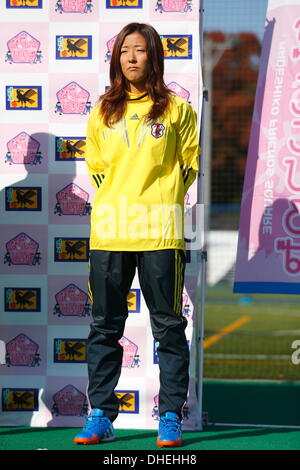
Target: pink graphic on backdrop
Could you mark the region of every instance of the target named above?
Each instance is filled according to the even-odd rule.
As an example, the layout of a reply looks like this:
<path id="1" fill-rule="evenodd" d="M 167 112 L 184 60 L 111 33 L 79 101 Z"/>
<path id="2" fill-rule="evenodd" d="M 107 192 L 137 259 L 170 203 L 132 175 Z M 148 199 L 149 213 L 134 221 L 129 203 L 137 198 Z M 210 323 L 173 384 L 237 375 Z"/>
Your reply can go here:
<path id="1" fill-rule="evenodd" d="M 282 238 L 279 237 L 275 239 L 275 252 L 282 254 L 283 268 L 285 273 L 290 276 L 298 276 L 300 271 L 300 243 L 296 243 L 292 238 L 288 237 Z"/>
<path id="2" fill-rule="evenodd" d="M 24 334 L 20 334 L 6 344 L 6 366 L 24 366 L 31 367 L 38 366 L 40 362 L 40 356 L 38 352 L 39 346 L 30 338 Z"/>
<path id="3" fill-rule="evenodd" d="M 46 374 L 47 336 L 47 326 L 28 325 L 24 324 L 22 326 L 16 325 L 1 325 L 1 339 L 5 344 L 5 352 L 6 354 L 5 363 L 2 362 L 2 358 L 1 356 L 0 373 L 1 376 L 9 376 L 16 377 L 16 374 L 27 376 L 42 376 Z"/>
<path id="4" fill-rule="evenodd" d="M 184 198 L 184 213 L 185 215 L 189 215 L 192 209 L 190 199 L 191 199 L 190 196 L 189 192 L 187 192 Z"/>
<path id="5" fill-rule="evenodd" d="M 82 290 L 74 284 L 70 284 L 55 295 L 56 304 L 54 308 L 54 314 L 61 316 L 85 316 L 90 314 L 91 307 L 88 301 L 88 295 Z"/>
<path id="6" fill-rule="evenodd" d="M 300 191 L 300 187 L 295 184 L 296 181 L 299 181 L 299 172 L 298 174 L 296 173 L 297 165 L 297 160 L 295 157 L 291 156 L 291 157 L 286 158 L 283 160 L 283 164 L 287 167 L 286 176 L 286 184 L 288 188 L 291 193 L 296 193 Z"/>
<path id="7" fill-rule="evenodd" d="M 148 0 L 151 2 L 150 15 L 150 20 L 154 20 L 159 21 L 159 20 L 168 21 L 196 21 L 199 9 L 199 0 Z"/>
<path id="8" fill-rule="evenodd" d="M 158 395 L 155 395 L 153 398 L 154 405 L 152 411 L 152 417 L 155 421 L 159 421 L 159 399 Z"/>
<path id="9" fill-rule="evenodd" d="M 5 59 L 11 63 L 35 63 L 41 59 L 40 50 L 40 41 L 36 39 L 30 34 L 25 31 L 22 31 L 7 42 L 8 51 Z"/>
<path id="10" fill-rule="evenodd" d="M 123 356 L 122 367 L 129 367 L 129 368 L 133 367 L 134 361 L 136 355 L 138 350 L 138 346 L 124 336 L 119 340 L 120 345 L 123 347 Z"/>
<path id="11" fill-rule="evenodd" d="M 92 5 L 92 1 L 90 0 L 59 0 L 56 2 L 56 6 L 55 11 L 59 12 L 60 13 L 86 13 L 88 9 L 91 9 Z"/>
<path id="12" fill-rule="evenodd" d="M 6 155 L 6 161 L 10 164 L 25 164 L 33 165 L 40 162 L 41 158 L 41 153 L 39 152 L 40 144 L 37 140 L 25 132 L 21 132 L 7 143 L 7 147 L 8 151 Z"/>
<path id="13" fill-rule="evenodd" d="M 90 205 L 88 205 L 89 194 L 81 188 L 74 183 L 70 183 L 69 185 L 64 188 L 56 194 L 57 202 L 55 208 L 55 212 L 59 215 L 85 215 L 90 213 Z"/>
<path id="14" fill-rule="evenodd" d="M 109 71 L 111 56 L 114 44 L 119 33 L 124 26 L 124 23 L 120 23 L 111 22 L 113 23 L 105 22 L 102 25 L 99 35 L 99 56 L 100 60 L 99 69 L 100 73 L 108 73 Z"/>
<path id="15" fill-rule="evenodd" d="M 182 13 L 192 11 L 192 7 L 193 1 L 191 0 L 157 0 L 156 4 L 156 8 L 158 11 L 169 12 L 180 12 Z"/>
<path id="16" fill-rule="evenodd" d="M 300 293 L 296 284 L 299 280 L 300 268 L 299 231 L 299 189 L 296 157 L 300 156 L 299 135 L 300 122 L 299 89 L 300 82 L 299 64 L 294 55 L 294 49 L 300 47 L 299 28 L 299 8 L 295 5 L 284 5 L 267 12 L 267 21 L 260 64 L 260 69 L 249 146 L 241 210 L 238 250 L 234 292 Z"/>
<path id="17" fill-rule="evenodd" d="M 147 419 L 146 423 L 147 429 L 157 429 L 157 422 L 159 419 L 159 396 L 158 392 L 160 387 L 159 384 L 158 375 L 157 377 L 147 378 L 146 388 L 146 392 L 147 414 L 146 412 Z M 191 429 L 195 429 L 196 393 L 195 394 L 196 389 L 194 380 L 190 378 L 189 385 L 187 401 L 184 404 L 182 408 L 182 414 L 183 418 L 182 425 L 183 429 L 187 430 Z"/>
<path id="18" fill-rule="evenodd" d="M 49 142 L 50 137 L 49 132 L 49 126 L 45 124 L 19 123 L 7 123 L 2 129 L 0 144 L 0 173 L 3 174 L 38 174 L 47 173 L 48 169 L 48 164 Z"/>
<path id="19" fill-rule="evenodd" d="M 198 101 L 199 85 L 199 76 L 195 73 L 182 73 L 179 80 L 178 74 L 166 72 L 164 76 L 165 82 L 170 89 L 178 96 L 182 98 L 192 105 L 193 109 L 197 110 Z"/>
<path id="20" fill-rule="evenodd" d="M 72 426 L 82 427 L 83 417 L 88 410 L 88 405 L 86 395 L 87 378 L 86 375 L 80 376 L 71 376 L 67 374 L 63 376 L 57 376 L 47 375 L 45 388 L 47 391 L 45 398 L 46 407 L 51 411 L 52 417 L 47 419 L 47 427 L 57 427 L 61 426 L 66 427 L 74 427 Z"/>
<path id="21" fill-rule="evenodd" d="M 47 258 L 46 251 L 48 236 L 48 229 L 47 225 L 43 225 L 37 224 L 33 225 L 25 224 L 20 225 L 12 223 L 1 226 L 1 253 L 0 274 L 15 274 L 19 275 L 24 274 L 47 274 Z"/>
<path id="22" fill-rule="evenodd" d="M 9 266 L 14 265 L 33 265 L 40 264 L 40 259 L 39 244 L 25 233 L 21 233 L 6 243 L 7 252 L 4 259 L 4 263 L 7 263 Z"/>
<path id="23" fill-rule="evenodd" d="M 12 22 L 3 20 L 0 29 L 0 56 L 3 59 L 0 66 L 2 73 L 14 73 L 25 74 L 34 72 L 43 72 L 48 73 L 49 67 L 49 44 L 49 31 L 50 27 L 49 22 L 22 22 L 21 17 Z M 21 15 L 19 11 L 17 17 Z M 33 85 L 32 81 L 29 85 Z"/>
<path id="24" fill-rule="evenodd" d="M 106 47 L 107 51 L 105 55 L 105 62 L 110 62 L 114 45 L 116 41 L 117 37 L 117 35 L 116 35 L 106 43 Z"/>
<path id="25" fill-rule="evenodd" d="M 70 175 L 67 179 L 65 175 L 59 174 L 51 174 L 48 179 L 49 199 L 49 213 L 48 215 L 50 224 L 90 224 L 90 216 L 93 198 L 96 191 L 92 185 L 88 175 Z M 69 162 L 70 166 L 74 165 L 74 173 L 76 172 L 75 163 Z"/>
<path id="26" fill-rule="evenodd" d="M 57 101 L 55 112 L 58 112 L 60 114 L 86 114 L 87 110 L 87 105 L 89 102 L 90 93 L 82 87 L 76 82 L 71 82 L 63 88 L 56 93 L 57 98 L 58 102 Z"/>
<path id="27" fill-rule="evenodd" d="M 84 74 L 76 73 L 76 82 L 74 79 L 74 74 L 57 74 L 49 74 L 49 121 L 59 123 L 70 123 L 70 118 L 72 118 L 72 123 L 83 123 L 87 122 L 87 117 L 91 110 L 99 98 L 99 94 L 98 90 L 99 86 L 99 82 L 98 75 L 95 73 Z"/>
<path id="28" fill-rule="evenodd" d="M 94 20 L 98 18 L 99 10 L 99 0 L 54 0 L 50 3 L 54 3 L 53 4 L 50 11 L 50 15 L 51 21 L 70 21 L 72 22 L 80 20 L 80 22 L 85 21 L 89 21 Z"/>
<path id="29" fill-rule="evenodd" d="M 186 100 L 187 101 L 189 101 L 190 93 L 190 92 L 176 82 L 174 81 L 166 85 L 171 90 L 178 96 Z"/>
<path id="30" fill-rule="evenodd" d="M 91 320 L 90 318 L 91 310 L 91 303 L 88 296 L 88 274 L 79 276 L 70 273 L 67 275 L 48 275 L 48 294 L 47 298 L 48 302 L 48 325 L 89 325 Z"/>
<path id="31" fill-rule="evenodd" d="M 188 294 L 188 292 L 186 288 L 184 288 L 182 298 L 182 314 L 189 320 L 191 320 L 193 316 L 194 307 Z"/>
<path id="32" fill-rule="evenodd" d="M 79 391 L 77 388 L 70 384 L 69 384 L 60 390 L 53 396 L 53 400 L 52 413 L 57 416 L 82 416 L 87 413 L 88 407 L 86 400 L 86 395 Z"/>

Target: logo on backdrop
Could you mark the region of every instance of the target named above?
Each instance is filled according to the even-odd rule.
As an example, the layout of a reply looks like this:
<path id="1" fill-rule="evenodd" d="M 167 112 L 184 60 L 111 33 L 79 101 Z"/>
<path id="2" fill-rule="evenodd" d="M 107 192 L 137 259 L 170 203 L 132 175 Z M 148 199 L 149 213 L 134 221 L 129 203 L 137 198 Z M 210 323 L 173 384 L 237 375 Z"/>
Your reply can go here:
<path id="1" fill-rule="evenodd" d="M 6 364 L 8 367 L 13 366 L 21 366 L 32 367 L 40 365 L 40 355 L 38 352 L 39 348 L 38 344 L 34 342 L 31 338 L 24 334 L 20 334 L 10 341 L 6 343 Z"/>
<path id="2" fill-rule="evenodd" d="M 163 45 L 165 59 L 192 59 L 192 35 L 160 35 L 161 40 Z"/>
<path id="3" fill-rule="evenodd" d="M 157 0 L 156 5 L 155 11 L 159 11 L 160 13 L 165 12 L 179 12 L 184 13 L 192 11 L 192 5 L 193 1 L 191 0 Z"/>
<path id="4" fill-rule="evenodd" d="M 143 0 L 106 0 L 106 8 L 116 8 L 114 9 L 121 8 L 119 9 L 128 8 L 143 8 Z"/>
<path id="5" fill-rule="evenodd" d="M 86 355 L 87 339 L 59 338 L 54 338 L 54 363 L 86 363 Z"/>
<path id="6" fill-rule="evenodd" d="M 41 312 L 41 288 L 31 288 L 23 287 L 19 288 L 15 287 L 8 287 L 4 289 L 5 307 L 6 312 Z"/>
<path id="7" fill-rule="evenodd" d="M 189 103 L 192 103 L 189 101 L 190 93 L 190 92 L 176 82 L 174 80 L 167 85 L 167 87 L 171 90 L 178 96 L 184 99 Z"/>
<path id="8" fill-rule="evenodd" d="M 158 362 L 158 357 L 157 350 L 159 343 L 158 341 L 154 339 L 153 342 L 153 364 L 158 364 L 159 360 Z"/>
<path id="9" fill-rule="evenodd" d="M 90 315 L 91 307 L 87 293 L 86 293 L 74 284 L 70 284 L 56 294 L 55 297 L 56 302 L 54 308 L 53 314 L 59 316 L 71 316 L 84 317 Z"/>
<path id="10" fill-rule="evenodd" d="M 184 197 L 184 214 L 186 215 L 190 215 L 192 209 L 190 199 L 190 195 L 188 191 Z"/>
<path id="11" fill-rule="evenodd" d="M 42 187 L 5 187 L 5 203 L 6 211 L 41 211 L 42 205 Z"/>
<path id="12" fill-rule="evenodd" d="M 182 314 L 187 318 L 188 318 L 192 317 L 193 311 L 193 306 L 190 299 L 188 294 L 185 288 L 184 287 L 182 298 Z"/>
<path id="13" fill-rule="evenodd" d="M 64 13 L 92 13 L 93 3 L 91 0 L 58 0 L 56 1 L 55 10 L 56 12 L 61 14 Z"/>
<path id="14" fill-rule="evenodd" d="M 107 50 L 105 58 L 105 62 L 110 62 L 113 48 L 116 40 L 117 39 L 117 35 L 116 35 L 107 42 L 106 45 Z"/>
<path id="15" fill-rule="evenodd" d="M 56 59 L 61 60 L 69 60 L 92 59 L 92 36 L 56 36 Z"/>
<path id="16" fill-rule="evenodd" d="M 6 110 L 42 110 L 42 86 L 17 86 L 6 86 Z"/>
<path id="17" fill-rule="evenodd" d="M 88 405 L 86 399 L 86 395 L 79 391 L 75 386 L 69 384 L 63 388 L 53 395 L 53 405 L 51 411 L 53 415 L 60 416 L 84 416 L 88 411 Z"/>
<path id="18" fill-rule="evenodd" d="M 89 238 L 59 238 L 55 237 L 54 242 L 55 247 L 54 250 L 54 258 L 56 262 L 84 262 L 88 261 L 89 251 Z"/>
<path id="19" fill-rule="evenodd" d="M 6 249 L 7 251 L 4 258 L 4 264 L 8 264 L 8 266 L 15 265 L 27 265 L 32 266 L 39 265 L 41 260 L 39 249 L 39 245 L 36 241 L 26 234 L 27 233 L 22 232 L 8 242 L 6 244 Z"/>
<path id="20" fill-rule="evenodd" d="M 129 313 L 140 313 L 140 309 L 141 293 L 140 289 L 130 289 L 130 290 L 127 297 L 127 301 L 128 309 Z"/>
<path id="21" fill-rule="evenodd" d="M 40 151 L 40 143 L 34 138 L 25 132 L 21 132 L 21 133 L 14 137 L 7 143 L 7 147 L 8 151 L 5 158 L 5 163 L 12 164 L 16 164 L 35 165 L 38 163 L 40 164 L 42 159 L 42 155 Z"/>
<path id="22" fill-rule="evenodd" d="M 58 113 L 59 115 L 66 114 L 85 114 L 90 113 L 91 109 L 91 102 L 89 101 L 90 93 L 82 87 L 76 82 L 71 82 L 56 93 L 57 99 L 55 113 Z"/>
<path id="23" fill-rule="evenodd" d="M 153 364 L 158 364 L 159 362 L 158 354 L 157 352 L 159 345 L 159 341 L 158 341 L 154 339 L 153 342 Z M 188 346 L 190 347 L 190 341 L 187 341 Z"/>
<path id="24" fill-rule="evenodd" d="M 39 410 L 38 403 L 38 399 L 39 389 L 29 388 L 2 388 L 2 411 L 23 411 L 30 412 Z"/>
<path id="25" fill-rule="evenodd" d="M 139 391 L 135 390 L 115 390 L 114 393 L 118 399 L 119 403 L 119 412 L 121 413 L 138 414 L 139 412 Z"/>
<path id="26" fill-rule="evenodd" d="M 152 409 L 152 417 L 155 421 L 159 421 L 159 397 L 160 396 L 156 395 L 153 397 L 153 401 L 154 405 Z M 190 411 L 189 413 L 189 408 L 186 403 L 182 408 L 182 412 L 183 420 L 187 420 L 189 419 Z"/>
<path id="27" fill-rule="evenodd" d="M 78 216 L 86 215 L 90 215 L 91 211 L 91 205 L 88 201 L 90 195 L 84 190 L 74 183 L 71 183 L 57 193 L 56 196 L 57 202 L 54 211 L 55 214 L 62 215 L 80 215 Z"/>
<path id="28" fill-rule="evenodd" d="M 138 354 L 137 355 L 138 350 L 138 346 L 130 340 L 124 336 L 119 340 L 119 344 L 123 347 L 123 352 L 122 367 L 132 368 L 139 367 L 140 365 L 140 358 Z"/>
<path id="29" fill-rule="evenodd" d="M 41 63 L 42 56 L 42 52 L 40 49 L 40 42 L 35 38 L 25 31 L 22 31 L 8 41 L 7 44 L 8 50 L 6 54 L 5 62 L 12 63 L 32 64 Z"/>
<path id="30" fill-rule="evenodd" d="M 152 411 L 152 417 L 155 421 L 159 421 L 159 408 L 158 403 L 159 405 L 159 399 L 158 395 L 157 395 L 153 397 L 153 399 L 154 405 Z"/>
<path id="31" fill-rule="evenodd" d="M 6 0 L 6 8 L 15 8 L 17 9 L 21 8 L 30 9 L 39 8 L 43 8 L 43 0 Z"/>
<path id="32" fill-rule="evenodd" d="M 84 161 L 85 157 L 86 141 L 86 137 L 75 137 L 66 136 L 62 137 L 55 137 L 55 161 Z"/>

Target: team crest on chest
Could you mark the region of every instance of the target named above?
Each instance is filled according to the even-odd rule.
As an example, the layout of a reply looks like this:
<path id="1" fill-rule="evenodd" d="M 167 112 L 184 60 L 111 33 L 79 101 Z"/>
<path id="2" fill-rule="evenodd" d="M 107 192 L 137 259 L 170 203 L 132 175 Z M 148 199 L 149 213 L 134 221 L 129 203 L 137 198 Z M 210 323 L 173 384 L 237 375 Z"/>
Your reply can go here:
<path id="1" fill-rule="evenodd" d="M 162 137 L 165 133 L 165 126 L 161 123 L 153 123 L 151 126 L 151 135 L 155 138 L 157 139 Z"/>

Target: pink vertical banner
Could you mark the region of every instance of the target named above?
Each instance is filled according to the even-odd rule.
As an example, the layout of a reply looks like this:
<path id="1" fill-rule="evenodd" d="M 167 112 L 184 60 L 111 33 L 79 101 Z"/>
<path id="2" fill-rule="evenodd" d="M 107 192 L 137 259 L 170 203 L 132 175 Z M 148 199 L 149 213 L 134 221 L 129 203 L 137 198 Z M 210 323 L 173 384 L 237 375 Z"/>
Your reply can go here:
<path id="1" fill-rule="evenodd" d="M 298 0 L 269 0 L 267 16 L 253 118 L 248 153 L 246 171 L 242 198 L 234 293 L 275 293 L 300 294 L 300 5 Z"/>

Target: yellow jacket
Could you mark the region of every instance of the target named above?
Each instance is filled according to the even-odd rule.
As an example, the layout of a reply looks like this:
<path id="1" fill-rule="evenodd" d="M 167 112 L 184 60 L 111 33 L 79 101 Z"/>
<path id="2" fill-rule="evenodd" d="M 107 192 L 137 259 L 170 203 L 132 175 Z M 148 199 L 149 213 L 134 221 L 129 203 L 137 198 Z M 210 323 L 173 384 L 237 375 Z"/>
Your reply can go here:
<path id="1" fill-rule="evenodd" d="M 111 128 L 106 127 L 99 115 L 98 106 L 93 109 L 88 121 L 86 147 L 86 161 L 91 181 L 97 190 L 94 199 L 91 217 L 90 249 L 98 249 L 114 251 L 143 251 L 165 249 L 185 249 L 184 234 L 184 195 L 197 176 L 199 151 L 196 113 L 186 101 L 173 95 L 171 108 L 163 117 L 149 124 L 144 122 L 143 116 L 147 114 L 152 102 L 146 93 L 138 94 L 128 93 L 127 109 L 122 119 Z"/>

